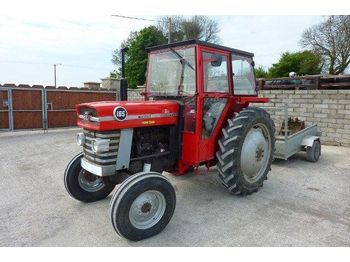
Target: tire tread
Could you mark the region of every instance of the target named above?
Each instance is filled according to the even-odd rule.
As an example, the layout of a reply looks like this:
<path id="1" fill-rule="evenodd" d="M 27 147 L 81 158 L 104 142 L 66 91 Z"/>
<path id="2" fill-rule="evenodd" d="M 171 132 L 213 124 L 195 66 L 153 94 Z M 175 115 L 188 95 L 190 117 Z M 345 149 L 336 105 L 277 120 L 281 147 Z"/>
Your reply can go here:
<path id="1" fill-rule="evenodd" d="M 232 119 L 228 119 L 228 125 L 223 130 L 223 136 L 218 140 L 219 148 L 216 154 L 218 161 L 217 166 L 218 172 L 218 176 L 224 186 L 227 187 L 230 192 L 235 195 L 247 195 L 258 191 L 262 186 L 263 181 L 267 179 L 267 173 L 271 170 L 270 166 L 273 158 L 275 138 L 275 126 L 269 114 L 263 109 L 256 107 L 248 107 L 244 109 Z M 272 149 L 271 147 L 272 156 L 269 159 L 269 164 L 259 183 L 253 187 L 248 185 L 242 181 L 241 176 L 239 173 L 238 164 L 241 146 L 241 138 L 249 125 L 253 121 L 258 118 L 262 118 L 267 121 L 271 128 Z"/>

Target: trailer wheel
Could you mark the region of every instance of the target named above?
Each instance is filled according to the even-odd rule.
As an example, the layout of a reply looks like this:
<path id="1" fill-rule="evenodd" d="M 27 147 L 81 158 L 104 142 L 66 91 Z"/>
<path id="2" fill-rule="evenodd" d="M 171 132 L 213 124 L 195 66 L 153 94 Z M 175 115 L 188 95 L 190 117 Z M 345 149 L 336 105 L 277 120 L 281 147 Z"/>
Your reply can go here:
<path id="1" fill-rule="evenodd" d="M 64 177 L 64 181 L 65 187 L 70 196 L 77 200 L 84 202 L 92 202 L 100 200 L 106 198 L 113 190 L 116 184 L 116 183 L 109 179 L 97 176 L 85 170 L 81 166 L 81 159 L 83 155 L 81 152 L 70 161 L 65 171 Z"/>
<path id="2" fill-rule="evenodd" d="M 307 147 L 306 150 L 306 157 L 307 161 L 313 162 L 317 162 L 318 161 L 321 154 L 321 144 L 319 140 L 315 140 L 313 143 L 312 147 Z"/>
<path id="3" fill-rule="evenodd" d="M 274 124 L 269 115 L 265 110 L 255 107 L 247 107 L 240 112 L 235 118 L 229 119 L 227 127 L 223 129 L 223 137 L 218 141 L 219 145 L 219 150 L 216 155 L 218 161 L 217 166 L 219 173 L 219 177 L 224 186 L 233 194 L 238 195 L 243 195 L 250 194 L 259 190 L 263 183 L 267 178 L 267 174 L 271 169 L 271 165 L 274 153 L 275 137 L 275 129 Z"/>
<path id="4" fill-rule="evenodd" d="M 110 215 L 112 224 L 116 232 L 121 236 L 133 241 L 138 241 L 155 235 L 161 232 L 169 222 L 173 215 L 176 203 L 176 198 L 174 189 L 168 180 L 163 176 L 155 172 L 141 172 L 130 177 L 124 181 L 113 195 L 110 206 Z"/>

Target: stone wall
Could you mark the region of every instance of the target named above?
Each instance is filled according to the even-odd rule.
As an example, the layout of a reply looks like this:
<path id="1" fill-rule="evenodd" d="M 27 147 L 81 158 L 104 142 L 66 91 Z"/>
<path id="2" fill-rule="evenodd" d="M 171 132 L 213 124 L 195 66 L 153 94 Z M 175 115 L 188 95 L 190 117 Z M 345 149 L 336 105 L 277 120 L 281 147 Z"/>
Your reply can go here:
<path id="1" fill-rule="evenodd" d="M 118 79 L 109 77 L 107 78 L 102 78 L 101 81 L 101 87 L 109 90 L 119 90 L 120 88 L 120 81 L 121 83 L 120 79 Z"/>
<path id="2" fill-rule="evenodd" d="M 132 89 L 129 88 L 128 91 L 128 100 L 133 101 L 137 101 L 144 100 L 144 96 L 141 95 L 141 92 L 144 92 L 144 88 Z"/>
<path id="3" fill-rule="evenodd" d="M 263 105 L 266 106 L 272 106 L 283 107 L 286 102 L 288 105 L 288 112 L 290 116 L 297 117 L 308 125 L 315 123 L 317 123 L 322 133 L 321 140 L 323 144 L 350 146 L 350 90 L 264 90 L 259 92 L 259 96 L 270 98 L 270 103 Z M 279 131 L 284 115 L 284 110 L 277 110 L 267 109 L 274 120 L 277 128 Z"/>

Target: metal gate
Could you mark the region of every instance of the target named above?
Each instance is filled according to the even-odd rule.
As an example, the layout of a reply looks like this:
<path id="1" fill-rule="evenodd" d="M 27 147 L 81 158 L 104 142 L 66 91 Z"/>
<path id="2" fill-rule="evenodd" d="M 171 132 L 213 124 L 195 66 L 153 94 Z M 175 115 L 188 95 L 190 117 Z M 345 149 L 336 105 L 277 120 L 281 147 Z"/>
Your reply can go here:
<path id="1" fill-rule="evenodd" d="M 9 130 L 11 125 L 10 126 L 9 120 L 10 122 L 10 115 L 12 115 L 12 113 L 10 113 L 9 105 L 11 104 L 11 101 L 9 101 L 9 97 L 11 98 L 12 96 L 8 94 L 9 92 L 9 90 L 1 90 L 0 88 L 0 103 L 1 101 L 0 108 L 0 130 Z"/>
<path id="2" fill-rule="evenodd" d="M 11 89 L 12 114 L 13 124 L 13 129 L 32 129 L 39 128 L 43 127 L 43 105 L 44 107 L 43 94 L 44 90 L 40 89 L 33 89 L 26 88 L 22 89 Z"/>
<path id="3" fill-rule="evenodd" d="M 45 130 L 49 128 L 75 126 L 76 120 L 75 105 L 80 103 L 98 101 L 114 101 L 118 96 L 116 92 L 108 91 L 85 90 L 77 89 L 71 90 L 64 88 L 51 89 L 47 88 L 34 88 L 6 87 L 0 89 L 0 130 L 4 131 L 8 130 L 23 129 L 34 129 L 41 128 Z"/>
<path id="4" fill-rule="evenodd" d="M 116 92 L 106 91 L 80 90 L 79 89 L 73 90 L 57 89 L 45 89 L 46 112 L 45 119 L 47 119 L 46 125 L 47 124 L 46 128 L 59 127 L 63 127 L 72 126 L 76 125 L 76 120 L 75 105 L 77 104 L 95 101 L 111 101 L 116 100 Z"/>

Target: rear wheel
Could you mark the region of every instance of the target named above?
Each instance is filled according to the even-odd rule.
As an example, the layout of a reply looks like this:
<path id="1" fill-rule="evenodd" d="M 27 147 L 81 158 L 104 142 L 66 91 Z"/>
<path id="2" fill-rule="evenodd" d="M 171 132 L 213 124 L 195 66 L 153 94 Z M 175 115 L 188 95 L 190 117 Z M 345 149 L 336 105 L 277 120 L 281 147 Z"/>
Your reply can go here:
<path id="1" fill-rule="evenodd" d="M 110 215 L 113 227 L 119 235 L 133 241 L 138 241 L 155 235 L 162 231 L 169 222 L 174 212 L 176 202 L 176 198 L 174 189 L 168 180 L 163 176 L 155 172 L 142 172 L 132 176 L 123 182 L 114 194 L 110 206 Z"/>
<path id="2" fill-rule="evenodd" d="M 85 202 L 92 202 L 100 200 L 106 198 L 112 191 L 115 187 L 116 183 L 111 180 L 107 177 L 106 178 L 97 176 L 85 170 L 81 166 L 81 159 L 84 154 L 80 153 L 73 158 L 68 165 L 65 171 L 64 177 L 64 181 L 65 187 L 68 193 L 74 198 L 80 201 Z"/>
<path id="3" fill-rule="evenodd" d="M 219 177 L 224 185 L 232 193 L 237 195 L 241 194 L 246 195 L 257 191 L 263 184 L 267 178 L 267 174 L 271 169 L 271 165 L 273 158 L 275 138 L 275 131 L 274 124 L 269 115 L 265 110 L 254 107 L 249 107 L 242 110 L 234 119 L 229 119 L 227 127 L 223 129 L 223 136 L 219 141 L 219 150 L 216 155 L 218 160 L 217 166 L 219 173 Z"/>
<path id="4" fill-rule="evenodd" d="M 307 161 L 313 162 L 317 162 L 318 161 L 321 154 L 321 144 L 319 140 L 315 140 L 313 143 L 312 147 L 307 147 L 306 152 L 306 157 Z"/>

